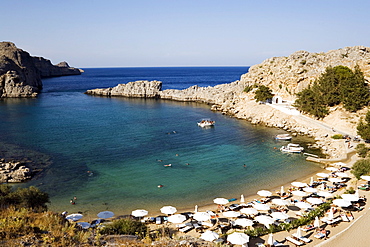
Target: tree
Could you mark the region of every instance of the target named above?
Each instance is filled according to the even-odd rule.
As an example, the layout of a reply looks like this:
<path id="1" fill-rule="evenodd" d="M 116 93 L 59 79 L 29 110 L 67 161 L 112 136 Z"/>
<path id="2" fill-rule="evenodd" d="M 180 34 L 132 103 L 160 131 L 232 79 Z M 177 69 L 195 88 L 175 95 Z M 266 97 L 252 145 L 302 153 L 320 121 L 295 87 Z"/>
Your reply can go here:
<path id="1" fill-rule="evenodd" d="M 362 175 L 366 175 L 370 174 L 370 159 L 363 159 L 358 161 L 352 166 L 351 173 L 359 180 Z"/>
<path id="2" fill-rule="evenodd" d="M 297 94 L 297 99 L 295 104 L 298 109 L 306 113 L 311 114 L 319 118 L 323 118 L 329 113 L 328 108 L 342 103 L 346 110 L 354 112 L 361 109 L 369 103 L 370 97 L 369 89 L 365 82 L 363 74 L 359 68 L 359 66 L 356 66 L 354 72 L 349 68 L 345 66 L 338 66 L 334 67 L 328 67 L 325 72 L 315 81 L 313 85 Z"/>
<path id="3" fill-rule="evenodd" d="M 357 126 L 357 134 L 361 136 L 362 138 L 366 140 L 370 140 L 370 112 L 369 110 L 366 114 L 365 119 L 365 123 L 361 117 L 360 121 Z"/>
<path id="4" fill-rule="evenodd" d="M 258 103 L 259 102 L 262 101 L 263 102 L 267 100 L 271 100 L 273 96 L 272 91 L 269 87 L 262 85 L 260 85 L 256 91 L 255 93 L 255 97 L 254 97 Z"/>

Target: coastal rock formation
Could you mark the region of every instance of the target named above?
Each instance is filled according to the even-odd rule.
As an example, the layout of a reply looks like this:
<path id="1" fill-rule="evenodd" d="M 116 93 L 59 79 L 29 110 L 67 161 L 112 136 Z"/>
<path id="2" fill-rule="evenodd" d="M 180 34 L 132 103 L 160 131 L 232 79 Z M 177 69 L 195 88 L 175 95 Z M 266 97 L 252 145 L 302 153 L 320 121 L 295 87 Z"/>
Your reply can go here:
<path id="1" fill-rule="evenodd" d="M 0 183 L 15 183 L 22 182 L 31 178 L 31 173 L 30 169 L 23 165 L 19 162 L 5 162 L 3 159 L 0 163 Z"/>
<path id="2" fill-rule="evenodd" d="M 70 67 L 64 63 L 60 65 L 52 65 L 50 61 L 46 59 L 38 57 L 32 57 L 29 53 L 18 48 L 12 42 L 0 42 L 0 98 L 17 97 L 36 97 L 39 92 L 42 88 L 42 83 L 41 78 L 45 77 L 71 75 L 77 75 L 81 73 L 81 71 Z"/>
<path id="3" fill-rule="evenodd" d="M 275 93 L 287 100 L 295 100 L 295 94 L 301 91 L 310 84 L 323 73 L 328 66 L 334 67 L 340 65 L 346 66 L 352 69 L 357 65 L 358 65 L 365 75 L 365 79 L 370 80 L 370 48 L 363 46 L 355 46 L 319 53 L 312 53 L 305 51 L 298 51 L 286 57 L 276 57 L 270 58 L 257 65 L 251 66 L 247 74 L 242 75 L 240 81 L 246 85 L 261 84 L 270 87 L 273 91 Z"/>
<path id="4" fill-rule="evenodd" d="M 87 90 L 86 94 L 102 96 L 109 96 L 107 97 L 114 96 L 129 97 L 152 98 L 158 98 L 160 92 L 162 88 L 162 82 L 158 81 L 136 81 L 134 82 L 130 82 L 126 84 L 119 84 L 115 87 L 111 88 L 99 89 Z"/>
<path id="5" fill-rule="evenodd" d="M 50 60 L 46 59 L 42 57 L 33 57 L 33 61 L 36 67 L 40 72 L 41 77 L 43 78 L 50 77 L 54 77 L 72 75 L 80 75 L 82 71 L 79 69 L 70 67 L 67 62 L 61 62 L 56 65 L 53 65 Z"/>

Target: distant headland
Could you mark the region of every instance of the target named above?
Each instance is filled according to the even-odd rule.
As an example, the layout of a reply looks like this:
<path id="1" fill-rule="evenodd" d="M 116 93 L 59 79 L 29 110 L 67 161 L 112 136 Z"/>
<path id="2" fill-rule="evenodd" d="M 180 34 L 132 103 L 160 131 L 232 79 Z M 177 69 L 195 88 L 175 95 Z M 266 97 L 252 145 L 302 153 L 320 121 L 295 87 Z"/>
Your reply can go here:
<path id="1" fill-rule="evenodd" d="M 17 48 L 15 44 L 11 42 L 0 42 L 0 98 L 13 98 L 36 97 L 42 88 L 42 78 L 72 75 L 80 75 L 83 71 L 79 69 L 70 67 L 67 62 L 63 62 L 53 65 L 50 60 L 40 57 L 33 57 L 27 52 Z"/>

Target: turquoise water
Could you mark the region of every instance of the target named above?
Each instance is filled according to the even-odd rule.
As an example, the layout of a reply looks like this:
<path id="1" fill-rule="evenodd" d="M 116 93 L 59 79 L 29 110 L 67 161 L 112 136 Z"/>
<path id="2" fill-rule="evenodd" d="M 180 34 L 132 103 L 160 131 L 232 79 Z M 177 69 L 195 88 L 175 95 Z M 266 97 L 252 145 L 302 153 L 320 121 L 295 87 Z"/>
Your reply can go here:
<path id="1" fill-rule="evenodd" d="M 246 195 L 253 194 L 260 189 L 269 189 L 316 171 L 320 168 L 315 164 L 306 162 L 303 156 L 283 154 L 275 148 L 283 145 L 274 141 L 273 136 L 283 131 L 251 125 L 245 121 L 232 118 L 210 110 L 210 106 L 203 104 L 165 101 L 148 99 L 133 99 L 94 97 L 82 94 L 87 88 L 96 88 L 102 75 L 109 74 L 109 70 L 86 70 L 85 75 L 49 79 L 44 81 L 44 93 L 37 99 L 17 99 L 0 101 L 1 124 L 2 134 L 0 138 L 2 142 L 19 146 L 25 150 L 23 155 L 27 156 L 30 150 L 47 156 L 52 163 L 42 174 L 22 186 L 35 185 L 51 195 L 51 210 L 75 212 L 81 211 L 88 215 L 94 215 L 101 210 L 111 210 L 118 214 L 127 214 L 138 208 L 144 208 L 156 214 L 163 205 L 172 205 L 180 209 L 193 208 L 195 204 L 201 205 L 212 204 L 212 200 L 217 197 L 239 197 L 242 193 Z M 203 129 L 197 126 L 196 122 L 203 118 L 211 118 L 217 122 L 214 128 Z M 69 200 L 74 196 L 78 197 L 76 205 L 70 205 Z M 175 79 L 189 81 L 182 72 Z M 179 82 L 176 87 L 187 87 Z M 107 80 L 104 85 L 114 82 Z M 302 137 L 300 141 L 310 141 Z M 164 167 L 168 164 L 173 167 Z M 157 188 L 160 183 L 163 187 Z"/>

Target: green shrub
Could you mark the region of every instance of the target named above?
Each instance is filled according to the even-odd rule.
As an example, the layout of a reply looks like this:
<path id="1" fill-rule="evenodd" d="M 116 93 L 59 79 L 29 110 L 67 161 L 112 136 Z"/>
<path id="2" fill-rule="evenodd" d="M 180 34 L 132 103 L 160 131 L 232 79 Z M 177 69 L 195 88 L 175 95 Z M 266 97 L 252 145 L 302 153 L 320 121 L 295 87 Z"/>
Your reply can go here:
<path id="1" fill-rule="evenodd" d="M 262 85 L 260 85 L 257 90 L 256 89 L 255 96 L 256 102 L 264 101 L 272 99 L 273 96 L 272 91 L 269 87 Z"/>
<path id="2" fill-rule="evenodd" d="M 356 148 L 357 153 L 360 157 L 365 158 L 366 158 L 367 155 L 370 149 L 368 147 L 367 148 L 365 144 L 361 143 L 357 145 Z"/>
<path id="3" fill-rule="evenodd" d="M 5 208 L 12 206 L 16 208 L 28 208 L 33 209 L 37 211 L 43 211 L 47 209 L 46 203 L 50 202 L 49 200 L 49 196 L 47 193 L 40 191 L 37 187 L 31 186 L 28 188 L 19 188 L 13 191 L 11 186 L 7 184 L 0 184 L 0 205 Z"/>
<path id="4" fill-rule="evenodd" d="M 332 136 L 332 139 L 343 139 L 343 135 L 341 134 L 336 134 Z"/>
<path id="5" fill-rule="evenodd" d="M 117 220 L 113 220 L 112 224 L 107 225 L 100 230 L 100 234 L 111 234 L 116 235 L 114 234 L 121 235 L 135 235 L 140 237 L 141 238 L 145 237 L 148 229 L 146 225 L 142 222 L 130 219 L 121 219 Z"/>
<path id="6" fill-rule="evenodd" d="M 295 104 L 299 110 L 315 116 L 319 118 L 323 118 L 329 113 L 328 108 L 336 105 L 343 104 L 343 107 L 348 111 L 354 112 L 361 109 L 369 103 L 370 99 L 370 93 L 362 72 L 359 68 L 359 66 L 355 66 L 354 71 L 345 66 L 338 66 L 334 67 L 327 67 L 325 72 L 310 86 L 297 94 L 297 99 Z"/>
<path id="7" fill-rule="evenodd" d="M 352 167 L 351 173 L 358 179 L 360 179 L 361 176 L 364 175 L 370 174 L 370 160 L 368 157 L 367 159 L 363 159 L 356 162 L 355 163 Z"/>

